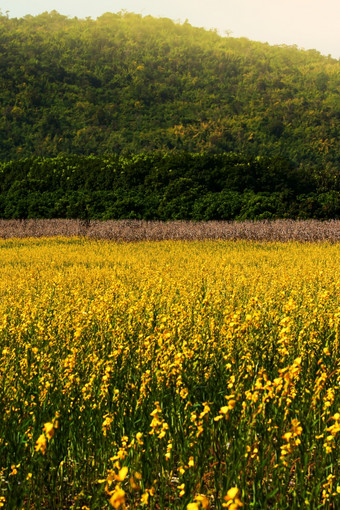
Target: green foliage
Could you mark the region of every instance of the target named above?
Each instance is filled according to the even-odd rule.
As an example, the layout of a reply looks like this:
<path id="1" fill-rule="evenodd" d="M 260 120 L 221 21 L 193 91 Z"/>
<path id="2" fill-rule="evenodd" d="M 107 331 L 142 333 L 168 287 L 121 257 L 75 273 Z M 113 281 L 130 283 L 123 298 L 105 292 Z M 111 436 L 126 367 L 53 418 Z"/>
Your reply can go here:
<path id="1" fill-rule="evenodd" d="M 339 218 L 340 196 L 339 183 L 336 175 L 320 180 L 320 175 L 304 172 L 283 159 L 258 157 L 254 158 L 245 155 L 230 153 L 215 154 L 207 153 L 156 153 L 127 156 L 61 156 L 54 158 L 31 158 L 0 163 L 0 218 L 46 218 L 119 219 L 173 220 L 180 219 L 205 220 L 230 220 L 292 218 L 315 218 L 322 219 Z"/>
<path id="2" fill-rule="evenodd" d="M 223 38 L 214 32 L 162 19 L 123 12 L 116 14 L 107 13 L 96 20 L 70 19 L 54 11 L 34 17 L 28 16 L 21 19 L 11 19 L 0 15 L 0 160 L 11 160 L 34 156 L 56 156 L 60 154 L 135 154 L 157 150 L 220 153 L 233 151 L 251 156 L 285 157 L 297 166 L 327 174 L 339 173 L 338 135 L 339 131 L 339 61 L 321 55 L 316 51 L 304 51 L 288 46 L 274 46 L 231 37 Z"/>

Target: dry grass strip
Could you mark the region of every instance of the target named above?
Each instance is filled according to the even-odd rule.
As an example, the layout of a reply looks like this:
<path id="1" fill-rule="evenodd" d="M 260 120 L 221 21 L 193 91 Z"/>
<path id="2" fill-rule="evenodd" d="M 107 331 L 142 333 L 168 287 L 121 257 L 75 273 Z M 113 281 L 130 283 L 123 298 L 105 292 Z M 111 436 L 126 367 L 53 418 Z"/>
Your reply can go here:
<path id="1" fill-rule="evenodd" d="M 13 238 L 67 236 L 82 236 L 97 239 L 131 242 L 148 240 L 153 241 L 172 239 L 173 240 L 189 240 L 220 239 L 231 240 L 242 239 L 258 241 L 290 241 L 315 242 L 319 241 L 340 242 L 340 220 L 321 221 L 313 220 L 290 220 L 229 222 L 223 221 L 194 222 L 188 221 L 172 221 L 168 222 L 136 220 L 118 220 L 100 221 L 94 220 L 56 219 L 0 220 L 0 238 Z"/>

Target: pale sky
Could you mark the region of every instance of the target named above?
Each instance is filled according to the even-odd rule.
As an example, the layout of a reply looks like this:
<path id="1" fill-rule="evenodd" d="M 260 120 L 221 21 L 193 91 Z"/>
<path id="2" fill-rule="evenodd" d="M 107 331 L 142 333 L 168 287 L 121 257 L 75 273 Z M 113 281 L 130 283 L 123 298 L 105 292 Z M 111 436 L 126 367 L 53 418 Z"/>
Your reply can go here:
<path id="1" fill-rule="evenodd" d="M 227 29 L 231 31 L 233 37 L 246 37 L 252 40 L 267 42 L 271 44 L 293 44 L 306 49 L 316 49 L 326 55 L 330 54 L 335 58 L 340 58 L 340 0 L 0 0 L 0 9 L 4 15 L 7 10 L 10 17 L 21 17 L 27 14 L 35 15 L 47 11 L 56 10 L 60 13 L 72 17 L 76 16 L 80 18 L 90 17 L 94 19 L 106 12 L 117 12 L 122 10 L 160 17 L 167 17 L 174 20 L 184 22 L 187 18 L 191 25 L 208 28 L 216 28 L 222 36 Z"/>

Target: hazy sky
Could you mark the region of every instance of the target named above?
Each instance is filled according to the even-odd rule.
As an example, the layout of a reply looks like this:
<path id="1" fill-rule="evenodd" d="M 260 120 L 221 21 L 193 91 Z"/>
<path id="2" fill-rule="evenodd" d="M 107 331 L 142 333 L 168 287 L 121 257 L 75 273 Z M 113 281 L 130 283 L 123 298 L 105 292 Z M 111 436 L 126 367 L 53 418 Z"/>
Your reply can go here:
<path id="1" fill-rule="evenodd" d="M 232 31 L 232 35 L 236 37 L 244 36 L 250 39 L 277 44 L 296 44 L 300 47 L 307 49 L 316 49 L 326 55 L 330 54 L 336 58 L 340 58 L 340 0 L 0 0 L 0 8 L 4 15 L 7 10 L 10 17 L 21 17 L 27 14 L 35 15 L 47 11 L 56 10 L 62 14 L 84 18 L 90 16 L 94 19 L 106 12 L 117 12 L 124 9 L 130 12 L 149 14 L 159 17 L 166 17 L 183 22 L 187 19 L 194 26 L 210 28 L 216 28 L 222 34 L 227 30 Z"/>

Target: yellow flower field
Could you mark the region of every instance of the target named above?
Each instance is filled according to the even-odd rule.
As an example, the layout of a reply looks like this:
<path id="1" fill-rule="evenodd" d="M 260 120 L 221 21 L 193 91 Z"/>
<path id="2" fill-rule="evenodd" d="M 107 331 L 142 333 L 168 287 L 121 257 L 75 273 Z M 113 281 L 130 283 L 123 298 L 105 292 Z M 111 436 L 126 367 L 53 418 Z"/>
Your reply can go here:
<path id="1" fill-rule="evenodd" d="M 340 367 L 339 346 L 340 295 L 340 244 L 256 243 L 245 241 L 179 241 L 120 243 L 72 238 L 44 239 L 10 239 L 0 241 L 0 405 L 0 507 L 12 509 L 189 509 L 258 509 L 339 508 Z"/>

